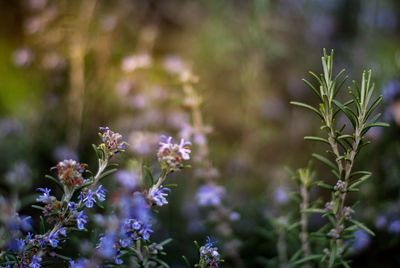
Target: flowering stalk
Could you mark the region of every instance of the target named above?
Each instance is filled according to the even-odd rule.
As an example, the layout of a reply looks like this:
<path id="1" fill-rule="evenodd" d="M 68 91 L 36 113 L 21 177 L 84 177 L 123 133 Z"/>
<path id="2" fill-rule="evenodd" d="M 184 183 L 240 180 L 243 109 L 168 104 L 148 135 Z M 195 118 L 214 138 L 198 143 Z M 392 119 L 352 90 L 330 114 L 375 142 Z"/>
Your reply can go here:
<path id="1" fill-rule="evenodd" d="M 368 143 L 364 136 L 371 127 L 387 126 L 388 124 L 377 122 L 381 114 L 369 118 L 382 100 L 381 96 L 373 100 L 374 86 L 371 82 L 371 71 L 363 73 L 360 89 L 355 81 L 352 88 L 348 89 L 352 99 L 343 104 L 335 99 L 347 77 L 340 82 L 339 80 L 344 71 L 343 69 L 336 77 L 332 78 L 333 53 L 328 56 L 325 51 L 322 58 L 323 72 L 320 77 L 311 72 L 320 84 L 318 91 L 308 80 L 303 80 L 313 91 L 318 97 L 321 102 L 318 109 L 306 104 L 297 102 L 290 103 L 307 109 L 318 115 L 323 124 L 320 130 L 326 130 L 327 138 L 305 136 L 305 139 L 322 142 L 328 144 L 334 157 L 334 162 L 319 154 L 313 154 L 313 157 L 330 167 L 338 181 L 334 187 L 321 182 L 317 185 L 332 191 L 332 200 L 325 205 L 325 209 L 312 210 L 321 213 L 329 220 L 327 233 L 316 232 L 316 236 L 325 236 L 329 241 L 329 248 L 324 249 L 324 254 L 312 256 L 318 258 L 327 263 L 328 267 L 332 267 L 336 265 L 348 265 L 347 261 L 342 258 L 348 248 L 342 240 L 350 238 L 355 229 L 361 228 L 373 235 L 373 232 L 364 225 L 352 218 L 353 208 L 345 206 L 348 192 L 354 192 L 359 191 L 356 187 L 370 177 L 372 173 L 365 171 L 353 171 L 354 161 L 361 148 Z M 345 125 L 337 129 L 335 123 L 336 117 L 341 113 L 348 118 L 354 130 L 351 135 L 344 133 Z"/>
<path id="2" fill-rule="evenodd" d="M 94 146 L 99 157 L 99 166 L 98 171 L 95 176 L 87 179 L 82 176 L 88 165 L 79 163 L 73 160 L 65 160 L 59 163 L 56 167 L 58 174 L 57 178 L 50 176 L 46 176 L 61 187 L 64 192 L 63 198 L 59 201 L 56 197 L 50 194 L 51 189 L 43 188 L 37 188 L 43 194 L 36 200 L 46 205 L 43 207 L 34 205 L 32 206 L 43 211 L 43 217 L 41 217 L 42 234 L 33 234 L 29 233 L 25 239 L 21 239 L 19 249 L 16 253 L 18 257 L 18 264 L 21 268 L 29 264 L 29 267 L 40 267 L 40 262 L 49 254 L 51 256 L 55 255 L 62 259 L 68 258 L 59 254 L 52 253 L 52 250 L 62 244 L 70 231 L 75 230 L 84 230 L 88 221 L 87 217 L 84 213 L 85 207 L 90 208 L 96 203 L 103 202 L 106 196 L 106 191 L 101 185 L 95 190 L 96 187 L 101 178 L 112 173 L 115 169 L 105 171 L 108 166 L 108 162 L 112 155 L 125 150 L 126 142 L 120 142 L 121 135 L 113 132 L 107 128 L 101 128 L 102 133 L 101 135 L 103 142 L 97 148 Z M 71 199 L 76 191 L 80 191 L 78 198 L 80 199 L 79 203 L 72 202 Z M 50 224 L 55 224 L 50 230 L 45 231 L 45 225 L 44 218 Z"/>
<path id="3" fill-rule="evenodd" d="M 201 95 L 195 89 L 194 84 L 198 82 L 198 77 L 192 74 L 191 70 L 184 70 L 180 75 L 181 82 L 183 83 L 183 91 L 185 95 L 183 102 L 183 106 L 189 109 L 191 116 L 191 122 L 190 126 L 184 126 L 190 130 L 183 129 L 182 132 L 189 132 L 192 137 L 197 149 L 197 153 L 194 160 L 197 164 L 197 169 L 195 172 L 195 176 L 204 181 L 204 184 L 197 189 L 197 199 L 199 207 L 211 207 L 215 217 L 213 221 L 223 228 L 216 228 L 225 231 L 219 233 L 232 245 L 229 249 L 229 254 L 234 260 L 235 267 L 242 268 L 244 265 L 239 253 L 237 240 L 232 238 L 231 221 L 239 217 L 238 212 L 233 212 L 231 208 L 221 201 L 226 194 L 225 187 L 217 185 L 216 179 L 218 175 L 218 171 L 210 160 L 209 151 L 209 146 L 207 136 L 211 131 L 211 127 L 205 124 L 201 110 L 201 106 L 203 102 Z"/>

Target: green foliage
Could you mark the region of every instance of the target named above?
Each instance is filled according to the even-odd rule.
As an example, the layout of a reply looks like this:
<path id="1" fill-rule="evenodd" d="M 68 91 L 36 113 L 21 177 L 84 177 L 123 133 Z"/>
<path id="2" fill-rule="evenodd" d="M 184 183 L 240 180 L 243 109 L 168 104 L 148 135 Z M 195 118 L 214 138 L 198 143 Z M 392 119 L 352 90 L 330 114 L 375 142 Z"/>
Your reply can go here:
<path id="1" fill-rule="evenodd" d="M 342 77 L 345 70 L 340 71 L 337 75 L 333 77 L 333 50 L 329 56 L 324 49 L 322 60 L 323 73 L 319 76 L 310 72 L 318 83 L 318 87 L 313 86 L 309 81 L 302 79 L 313 91 L 320 101 L 318 108 L 299 102 L 291 102 L 291 104 L 310 110 L 321 119 L 321 130 L 326 132 L 325 137 L 314 137 L 306 136 L 305 140 L 317 141 L 329 146 L 328 155 L 324 156 L 316 153 L 312 153 L 313 157 L 330 168 L 332 172 L 338 180 L 336 185 L 332 186 L 322 181 L 317 182 L 317 185 L 324 189 L 331 191 L 331 200 L 325 204 L 325 208 L 310 208 L 303 205 L 300 210 L 302 214 L 319 213 L 329 221 L 317 232 L 312 233 L 309 238 L 306 234 L 307 230 L 306 221 L 302 220 L 303 245 L 314 243 L 313 239 L 318 239 L 321 244 L 315 247 L 315 254 L 303 252 L 303 258 L 294 260 L 293 265 L 312 263 L 329 267 L 340 266 L 350 267 L 346 257 L 353 238 L 353 232 L 360 228 L 371 235 L 375 235 L 369 228 L 359 221 L 352 219 L 354 212 L 353 207 L 346 206 L 346 197 L 349 192 L 357 192 L 359 186 L 373 175 L 367 171 L 353 171 L 355 159 L 363 146 L 369 144 L 364 135 L 373 127 L 384 127 L 389 125 L 378 121 L 380 114 L 374 112 L 382 100 L 382 96 L 374 97 L 374 85 L 371 81 L 371 71 L 363 71 L 361 85 L 354 81 L 353 86 L 348 88 L 349 101 L 340 102 L 338 97 L 348 76 Z M 347 134 L 345 124 L 338 126 L 338 118 L 343 115 L 346 117 L 351 126 L 351 132 Z M 299 169 L 298 180 L 300 187 L 306 184 L 300 179 L 303 175 Z M 308 193 L 301 189 L 303 198 Z"/>

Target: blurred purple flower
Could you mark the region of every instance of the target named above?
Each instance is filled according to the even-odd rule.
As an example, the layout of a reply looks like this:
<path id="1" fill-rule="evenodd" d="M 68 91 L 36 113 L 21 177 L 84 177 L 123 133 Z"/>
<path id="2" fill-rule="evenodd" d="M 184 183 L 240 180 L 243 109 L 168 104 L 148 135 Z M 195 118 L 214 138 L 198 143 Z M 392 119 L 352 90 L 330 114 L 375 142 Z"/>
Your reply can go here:
<path id="1" fill-rule="evenodd" d="M 210 185 L 202 185 L 198 190 L 196 196 L 198 205 L 201 206 L 210 206 L 215 207 L 213 206 L 218 206 L 221 204 L 222 200 L 226 193 L 226 191 L 222 186 Z"/>
<path id="2" fill-rule="evenodd" d="M 30 65 L 33 60 L 34 57 L 32 51 L 29 49 L 24 47 L 16 50 L 13 54 L 13 62 L 16 67 L 21 67 L 19 68 L 27 67 Z"/>
<path id="3" fill-rule="evenodd" d="M 69 147 L 65 146 L 57 146 L 53 153 L 53 158 L 58 162 L 60 162 L 64 160 L 65 159 L 71 159 L 77 161 L 78 161 L 78 155 L 72 150 Z"/>
<path id="4" fill-rule="evenodd" d="M 82 230 L 85 229 L 85 226 L 84 226 L 87 222 L 87 216 L 83 214 L 84 212 L 82 211 L 78 213 L 76 219 L 77 224 L 78 228 L 78 229 Z"/>
<path id="5" fill-rule="evenodd" d="M 122 171 L 118 171 L 115 175 L 116 179 L 120 185 L 124 188 L 131 190 L 132 190 L 138 186 L 138 182 L 139 174 L 129 170 L 120 170 Z"/>
<path id="6" fill-rule="evenodd" d="M 391 221 L 388 226 L 388 232 L 391 233 L 397 234 L 400 233 L 400 219 L 396 219 L 392 221 Z"/>
<path id="7" fill-rule="evenodd" d="M 274 197 L 273 195 L 274 202 L 280 205 L 284 205 L 285 204 L 289 201 L 289 197 L 287 192 L 287 188 L 285 187 L 278 187 L 274 192 Z"/>
<path id="8" fill-rule="evenodd" d="M 365 231 L 361 229 L 360 228 L 352 234 L 356 237 L 355 238 L 353 245 L 351 246 L 351 250 L 356 253 L 361 251 L 365 249 L 369 246 L 371 240 L 369 234 Z"/>
<path id="9" fill-rule="evenodd" d="M 375 225 L 377 229 L 383 229 L 387 224 L 387 220 L 386 216 L 382 215 L 378 215 L 380 216 L 377 216 L 375 221 Z"/>
<path id="10" fill-rule="evenodd" d="M 36 256 L 37 255 L 34 255 L 30 264 L 29 265 L 30 268 L 39 268 L 41 267 L 40 263 L 42 259 L 41 258 Z"/>
<path id="11" fill-rule="evenodd" d="M 131 72 L 139 68 L 146 68 L 150 67 L 152 63 L 152 59 L 149 54 L 145 53 L 141 54 L 131 55 L 122 59 L 121 67 L 122 71 L 127 72 Z"/>

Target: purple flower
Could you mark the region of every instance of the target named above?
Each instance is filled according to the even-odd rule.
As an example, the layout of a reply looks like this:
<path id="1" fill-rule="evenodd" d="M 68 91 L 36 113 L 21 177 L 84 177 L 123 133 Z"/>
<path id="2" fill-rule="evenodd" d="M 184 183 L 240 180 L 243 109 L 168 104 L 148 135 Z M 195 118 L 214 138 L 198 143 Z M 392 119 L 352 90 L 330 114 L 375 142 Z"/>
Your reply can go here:
<path id="1" fill-rule="evenodd" d="M 190 147 L 192 142 L 181 140 L 179 145 L 172 142 L 172 137 L 167 137 L 163 135 L 160 137 L 159 148 L 157 154 L 158 159 L 161 164 L 172 171 L 177 170 L 183 167 L 183 160 L 189 160 L 191 151 Z"/>
<path id="2" fill-rule="evenodd" d="M 104 235 L 104 234 L 101 235 L 99 244 L 98 244 L 96 248 L 97 248 L 99 252 L 103 257 L 110 258 L 115 255 L 114 243 L 115 241 L 115 236 L 113 233 L 109 232 Z"/>
<path id="3" fill-rule="evenodd" d="M 124 141 L 122 142 L 118 141 L 123 137 L 119 133 L 115 133 L 112 131 L 107 127 L 100 127 L 100 131 L 103 131 L 103 133 L 100 133 L 102 137 L 103 142 L 106 147 L 108 152 L 110 156 L 119 152 L 124 152 L 126 149 L 128 144 Z"/>
<path id="4" fill-rule="evenodd" d="M 71 201 L 71 202 L 68 203 L 68 208 L 73 211 L 77 209 L 77 205 L 79 204 L 76 203 Z"/>
<path id="5" fill-rule="evenodd" d="M 388 227 L 388 231 L 391 233 L 396 233 L 394 234 L 400 233 L 400 220 L 398 219 L 391 221 Z"/>
<path id="6" fill-rule="evenodd" d="M 354 243 L 351 247 L 352 251 L 357 252 L 359 252 L 367 248 L 370 242 L 370 236 L 364 230 L 360 229 L 354 232 L 354 234 L 355 238 Z"/>
<path id="7" fill-rule="evenodd" d="M 90 208 L 93 207 L 93 203 L 95 202 L 95 199 L 94 199 L 92 191 L 89 189 L 86 194 L 82 193 L 81 196 L 81 200 L 82 198 L 84 203 L 85 202 L 86 207 Z"/>
<path id="8" fill-rule="evenodd" d="M 141 235 L 144 240 L 148 240 L 150 237 L 150 233 L 154 231 L 151 229 L 151 225 L 147 224 L 143 224 L 142 228 L 140 229 L 138 233 Z"/>
<path id="9" fill-rule="evenodd" d="M 103 189 L 101 184 L 96 191 L 95 194 L 100 202 L 103 202 L 105 200 L 106 192 L 108 190 Z"/>
<path id="10" fill-rule="evenodd" d="M 162 206 L 168 204 L 168 202 L 166 198 L 168 195 L 169 194 L 165 192 L 170 192 L 172 191 L 168 188 L 164 187 L 164 189 L 161 185 L 160 189 L 153 187 L 150 191 L 151 200 L 156 203 L 157 206 Z"/>
<path id="11" fill-rule="evenodd" d="M 121 186 L 130 190 L 132 190 L 138 186 L 138 182 L 139 174 L 136 172 L 125 170 L 121 170 L 116 173 L 115 176 L 117 180 Z"/>
<path id="12" fill-rule="evenodd" d="M 48 241 L 50 245 L 54 248 L 57 247 L 57 246 L 59 242 L 59 238 L 58 233 L 56 230 L 55 232 L 51 232 L 48 238 Z"/>
<path id="13" fill-rule="evenodd" d="M 81 211 L 78 215 L 76 219 L 77 224 L 78 228 L 78 229 L 82 230 L 86 227 L 84 226 L 87 222 L 87 216 L 83 214 L 83 211 Z"/>
<path id="14" fill-rule="evenodd" d="M 71 266 L 69 267 L 74 268 L 83 268 L 87 267 L 88 261 L 87 259 L 80 259 L 76 262 L 71 259 L 69 262 Z"/>
<path id="15" fill-rule="evenodd" d="M 58 231 L 58 233 L 64 236 L 65 238 L 67 234 L 66 233 L 66 229 L 63 227 L 61 227 Z"/>
<path id="16" fill-rule="evenodd" d="M 25 245 L 25 242 L 21 239 L 13 239 L 15 240 L 11 240 L 8 244 L 9 249 L 14 252 L 20 252 L 24 249 Z"/>
<path id="17" fill-rule="evenodd" d="M 115 263 L 119 265 L 123 263 L 123 260 L 119 259 L 119 257 L 121 254 L 122 253 L 118 252 L 115 257 L 114 260 L 115 258 Z"/>
<path id="18" fill-rule="evenodd" d="M 209 206 L 213 207 L 221 205 L 222 199 L 225 195 L 226 194 L 226 190 L 221 186 L 211 185 L 202 185 L 198 190 L 196 195 L 197 201 L 199 206 L 204 206 L 202 207 Z"/>
<path id="19" fill-rule="evenodd" d="M 382 93 L 384 101 L 388 103 L 389 103 L 400 97 L 400 81 L 396 80 L 392 80 L 386 83 L 388 84 L 385 85 Z"/>
<path id="20" fill-rule="evenodd" d="M 387 220 L 386 216 L 382 215 L 378 215 L 380 216 L 377 216 L 375 223 L 376 228 L 381 229 L 383 229 L 387 224 Z"/>
<path id="21" fill-rule="evenodd" d="M 38 202 L 48 203 L 52 202 L 52 196 L 50 196 L 50 192 L 51 190 L 47 188 L 38 188 L 36 189 L 43 192 L 43 195 L 39 196 L 40 197 L 35 200 Z"/>
<path id="22" fill-rule="evenodd" d="M 36 255 L 34 255 L 30 264 L 29 263 L 29 267 L 34 268 L 40 268 L 41 266 L 39 262 L 42 260 L 40 257 L 36 257 Z"/>
<path id="23" fill-rule="evenodd" d="M 210 238 L 208 236 L 207 238 L 207 242 L 204 246 L 200 247 L 200 257 L 207 265 L 207 267 L 218 267 L 218 263 L 220 260 L 220 255 L 218 252 L 218 248 L 212 246 L 217 242 L 211 242 Z"/>

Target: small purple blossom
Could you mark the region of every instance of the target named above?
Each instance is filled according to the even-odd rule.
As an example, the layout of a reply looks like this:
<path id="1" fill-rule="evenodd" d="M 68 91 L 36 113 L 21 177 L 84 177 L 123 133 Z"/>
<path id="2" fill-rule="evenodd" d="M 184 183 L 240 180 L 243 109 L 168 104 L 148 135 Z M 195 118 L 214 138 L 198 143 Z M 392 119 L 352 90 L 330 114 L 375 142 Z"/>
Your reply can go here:
<path id="1" fill-rule="evenodd" d="M 36 189 L 43 192 L 43 194 L 36 199 L 37 202 L 50 203 L 53 201 L 54 197 L 50 196 L 50 192 L 51 190 L 47 188 L 38 188 Z"/>
<path id="2" fill-rule="evenodd" d="M 77 203 L 71 201 L 71 202 L 68 203 L 68 208 L 73 211 L 77 209 L 78 205 Z"/>
<path id="3" fill-rule="evenodd" d="M 168 204 L 168 202 L 166 198 L 168 195 L 167 191 L 168 192 L 172 192 L 171 191 L 169 188 L 160 186 L 160 189 L 157 189 L 154 185 L 150 191 L 151 200 L 158 206 L 162 206 Z"/>
<path id="4" fill-rule="evenodd" d="M 29 265 L 30 268 L 39 268 L 41 267 L 40 262 L 42 260 L 41 258 L 36 256 L 37 255 L 34 255 L 30 264 Z"/>
<path id="5" fill-rule="evenodd" d="M 60 241 L 60 239 L 59 234 L 65 237 L 66 237 L 66 229 L 63 227 L 61 227 L 61 228 L 55 231 L 52 231 L 49 235 L 48 239 L 47 239 L 49 244 L 54 248 L 57 247 L 57 246 Z"/>
<path id="6" fill-rule="evenodd" d="M 87 222 L 87 216 L 83 214 L 83 211 L 82 211 L 77 215 L 76 220 L 78 228 L 78 229 L 82 230 L 86 227 L 84 226 Z"/>
<path id="7" fill-rule="evenodd" d="M 13 239 L 15 240 L 11 240 L 8 244 L 9 249 L 14 252 L 20 252 L 24 249 L 25 245 L 25 244 L 24 240 L 20 239 Z"/>
<path id="8" fill-rule="evenodd" d="M 101 202 L 105 201 L 106 193 L 107 190 L 103 189 L 101 184 L 96 191 L 95 194 L 98 200 Z"/>
<path id="9" fill-rule="evenodd" d="M 114 259 L 116 264 L 120 265 L 121 264 L 123 263 L 123 260 L 119 259 L 119 257 L 121 254 L 122 253 L 118 252 L 115 257 Z"/>
<path id="10" fill-rule="evenodd" d="M 81 193 L 81 199 L 84 203 L 85 202 L 86 207 L 90 208 L 94 206 L 93 205 L 95 201 L 95 200 L 93 196 L 93 192 L 89 189 L 86 193 Z"/>
<path id="11" fill-rule="evenodd" d="M 51 232 L 49 235 L 48 240 L 49 244 L 54 248 L 57 247 L 57 246 L 59 242 L 59 238 L 58 233 L 56 230 L 55 232 Z"/>

